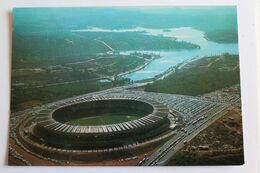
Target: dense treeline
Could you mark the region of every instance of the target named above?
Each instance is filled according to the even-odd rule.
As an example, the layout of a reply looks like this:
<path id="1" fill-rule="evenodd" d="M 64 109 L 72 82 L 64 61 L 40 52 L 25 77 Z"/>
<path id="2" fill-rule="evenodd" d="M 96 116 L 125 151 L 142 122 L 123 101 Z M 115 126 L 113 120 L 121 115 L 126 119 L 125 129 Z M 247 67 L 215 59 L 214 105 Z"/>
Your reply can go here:
<path id="1" fill-rule="evenodd" d="M 204 31 L 207 37 L 211 40 L 219 42 L 237 42 L 237 16 L 236 7 L 228 6 L 230 7 L 208 7 L 147 7 L 146 8 L 140 7 L 94 8 L 48 8 L 38 8 L 37 10 L 33 9 L 15 9 L 13 13 L 14 15 L 14 31 L 23 34 L 51 34 L 74 29 L 83 29 L 89 26 L 110 29 L 126 29 L 139 27 L 152 28 L 165 28 L 182 27 L 192 27 Z M 227 36 L 231 33 L 231 37 Z M 224 35 L 228 37 L 223 37 Z"/>
<path id="2" fill-rule="evenodd" d="M 71 97 L 74 95 L 78 95 L 90 92 L 92 92 L 105 88 L 105 86 L 103 86 L 97 83 L 83 82 L 79 83 L 65 85 L 51 86 L 39 88 L 30 88 L 26 89 L 17 87 L 12 91 L 11 106 L 12 112 L 25 109 L 28 108 L 57 100 L 69 97 Z"/>
<path id="3" fill-rule="evenodd" d="M 137 32 L 127 32 L 123 33 L 107 33 L 101 36 L 100 39 L 104 41 L 114 48 L 114 49 L 122 51 L 133 50 L 170 50 L 191 49 L 198 49 L 199 47 L 200 46 L 194 44 L 182 41 L 176 41 L 175 39 L 163 37 L 164 36 L 158 36 L 144 35 L 143 33 Z M 85 33 L 82 35 L 91 35 L 89 33 Z"/>
<path id="4" fill-rule="evenodd" d="M 13 68 L 21 68 L 36 67 L 40 67 L 48 65 L 54 65 L 66 63 L 79 61 L 83 59 L 94 58 L 90 54 L 99 52 L 105 52 L 108 50 L 104 46 L 97 42 L 91 39 L 77 37 L 70 34 L 71 33 L 65 34 L 58 34 L 54 36 L 49 35 L 43 36 L 45 35 L 33 36 L 27 36 L 19 35 L 14 33 L 13 38 L 12 58 L 13 62 L 12 61 Z"/>
<path id="5" fill-rule="evenodd" d="M 83 29 L 90 27 L 97 27 L 109 29 L 129 29 L 138 27 L 162 29 L 166 32 L 169 28 L 178 27 L 192 27 L 204 31 L 207 39 L 218 42 L 231 43 L 237 43 L 237 16 L 235 7 L 223 7 L 175 8 L 171 7 L 157 8 L 136 8 L 84 8 L 32 9 L 15 9 L 13 13 L 13 59 L 12 63 L 14 68 L 24 68 L 28 66 L 52 64 L 60 63 L 60 61 L 68 61 L 88 58 L 88 54 L 99 53 L 103 53 L 109 51 L 107 47 L 93 39 L 103 39 L 113 46 L 117 50 L 169 50 L 197 48 L 197 45 L 185 42 L 178 42 L 174 39 L 164 38 L 159 36 L 143 35 L 137 32 L 119 33 L 94 32 L 88 33 L 73 33 L 72 30 Z"/>
<path id="6" fill-rule="evenodd" d="M 114 81 L 110 82 L 105 82 L 103 83 L 95 81 L 91 82 L 89 81 L 83 81 L 76 83 L 65 84 L 49 86 L 45 86 L 37 88 L 33 87 L 33 88 L 14 87 L 12 90 L 11 95 L 11 111 L 14 112 L 41 105 L 47 103 L 79 95 L 97 91 L 104 90 L 109 88 L 123 85 L 128 84 L 131 82 L 129 79 L 119 78 Z"/>
<path id="7" fill-rule="evenodd" d="M 178 70 L 174 73 L 162 80 L 157 81 L 151 84 L 145 85 L 145 91 L 156 92 L 177 94 L 190 95 L 194 96 L 206 93 L 220 89 L 240 82 L 239 68 L 235 68 L 238 64 L 238 56 L 226 55 L 221 57 L 204 58 L 197 61 L 192 67 L 182 70 Z M 206 62 L 211 63 L 207 61 L 209 60 L 213 61 L 217 58 L 220 58 L 220 60 L 213 63 L 210 67 L 204 66 Z"/>
<path id="8" fill-rule="evenodd" d="M 238 41 L 237 32 L 231 31 L 233 30 L 228 30 L 222 29 L 217 32 L 213 30 L 210 30 L 206 32 L 207 34 L 206 33 L 206 38 L 209 40 L 211 40 L 215 42 L 222 43 L 237 43 Z"/>
<path id="9" fill-rule="evenodd" d="M 38 67 L 46 65 L 51 65 L 60 64 L 68 62 L 72 62 L 94 58 L 96 57 L 90 56 L 97 53 L 106 53 L 111 50 L 100 42 L 94 39 L 98 39 L 104 41 L 114 49 L 119 51 L 138 50 L 169 50 L 192 49 L 198 49 L 199 46 L 191 43 L 185 42 L 159 36 L 150 36 L 142 34 L 138 32 L 114 33 L 96 33 L 91 32 L 76 34 L 67 32 L 69 33 L 60 33 L 54 36 L 53 35 L 25 36 L 20 35 L 16 34 L 13 35 L 13 66 L 15 68 Z"/>

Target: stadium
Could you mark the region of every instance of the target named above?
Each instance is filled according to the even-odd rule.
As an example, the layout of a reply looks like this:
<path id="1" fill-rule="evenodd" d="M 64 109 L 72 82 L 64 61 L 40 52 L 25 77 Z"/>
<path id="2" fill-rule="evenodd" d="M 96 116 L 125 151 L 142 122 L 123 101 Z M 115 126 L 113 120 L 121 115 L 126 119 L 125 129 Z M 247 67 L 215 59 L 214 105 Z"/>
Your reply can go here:
<path id="1" fill-rule="evenodd" d="M 108 153 L 118 152 L 116 153 L 124 152 L 124 155 L 127 156 L 127 152 L 138 148 L 138 151 L 144 151 L 139 149 L 147 147 L 147 144 L 151 144 L 159 141 L 154 139 L 169 130 L 170 122 L 168 118 L 169 111 L 167 107 L 160 103 L 144 97 L 126 97 L 122 95 L 113 97 L 98 96 L 94 96 L 62 102 L 42 110 L 37 113 L 32 117 L 26 119 L 19 127 L 19 139 L 25 147 L 34 152 L 44 156 L 54 158 L 60 160 L 74 160 L 85 161 L 99 153 L 105 153 L 100 157 L 111 157 Z M 92 156 L 90 157 L 82 157 L 84 156 Z"/>
<path id="2" fill-rule="evenodd" d="M 10 134 L 11 140 L 23 155 L 17 153 L 14 147 L 10 146 L 12 157 L 17 158 L 25 165 L 93 165 L 98 164 L 103 165 L 154 165 L 159 163 L 159 159 L 163 160 L 169 156 L 187 141 L 189 137 L 199 130 L 209 121 L 220 116 L 224 115 L 230 110 L 231 106 L 240 104 L 240 95 L 217 91 L 210 94 L 210 99 L 206 94 L 206 97 L 194 97 L 181 95 L 147 92 L 140 91 L 125 87 L 119 87 L 82 95 L 69 98 L 24 111 L 18 112 L 12 115 L 10 125 Z M 149 161 L 143 161 L 149 158 Z"/>

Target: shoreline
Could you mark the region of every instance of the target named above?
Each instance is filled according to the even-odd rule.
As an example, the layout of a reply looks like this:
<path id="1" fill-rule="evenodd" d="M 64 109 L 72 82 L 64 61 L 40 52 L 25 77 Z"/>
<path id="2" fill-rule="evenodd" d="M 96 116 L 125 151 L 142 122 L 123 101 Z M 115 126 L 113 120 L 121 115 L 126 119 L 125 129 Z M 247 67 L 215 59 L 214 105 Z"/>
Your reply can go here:
<path id="1" fill-rule="evenodd" d="M 139 66 L 138 66 L 134 69 L 130 70 L 126 72 L 121 73 L 115 76 L 120 77 L 125 77 L 127 75 L 135 72 L 145 68 L 147 66 L 153 61 L 158 58 L 158 57 L 154 57 L 149 60 L 146 59 L 142 57 L 144 59 L 145 59 L 146 62 L 143 64 Z M 159 58 L 163 57 L 160 55 L 159 55 Z"/>
<path id="2" fill-rule="evenodd" d="M 152 78 L 141 80 L 135 81 L 135 83 L 141 83 L 139 82 L 144 81 L 148 80 L 149 81 L 145 83 L 152 83 L 156 81 L 161 80 L 170 75 L 174 73 L 175 73 L 176 69 L 179 69 L 177 70 L 181 69 L 188 64 L 195 61 L 203 57 L 200 57 L 197 56 L 189 60 L 186 60 L 175 65 L 170 67 L 165 71 L 162 73 L 157 75 Z"/>

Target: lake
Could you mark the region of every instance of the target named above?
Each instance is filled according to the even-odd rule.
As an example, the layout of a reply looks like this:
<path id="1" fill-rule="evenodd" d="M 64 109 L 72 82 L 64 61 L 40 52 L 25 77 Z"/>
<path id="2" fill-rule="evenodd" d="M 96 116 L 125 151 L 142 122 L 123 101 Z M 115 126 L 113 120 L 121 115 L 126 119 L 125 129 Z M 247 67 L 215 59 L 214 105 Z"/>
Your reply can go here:
<path id="1" fill-rule="evenodd" d="M 177 39 L 179 41 L 184 41 L 188 42 L 193 43 L 200 46 L 200 49 L 187 50 L 165 51 L 142 51 L 138 50 L 126 51 L 120 52 L 120 54 L 129 54 L 135 52 L 149 53 L 153 53 L 160 54 L 161 58 L 154 60 L 150 63 L 144 68 L 140 70 L 130 73 L 124 76 L 125 77 L 129 78 L 134 81 L 142 80 L 152 78 L 156 77 L 155 76 L 164 72 L 169 68 L 178 64 L 184 61 L 194 58 L 194 57 L 199 58 L 203 57 L 208 56 L 220 55 L 226 53 L 234 54 L 238 54 L 238 44 L 236 43 L 232 44 L 218 43 L 210 41 L 205 38 L 205 34 L 201 31 L 190 27 L 185 27 L 166 29 L 168 30 L 162 29 L 152 29 L 140 27 L 135 28 L 131 29 L 106 29 L 94 27 L 89 28 L 85 29 L 72 30 L 72 32 L 114 32 L 118 33 L 123 32 L 139 32 L 146 35 L 160 36 Z"/>
<path id="2" fill-rule="evenodd" d="M 169 30 L 165 31 L 162 29 L 148 29 L 142 28 L 142 31 L 145 30 L 144 34 L 151 35 L 158 35 L 168 37 L 175 37 L 179 41 L 185 41 L 199 45 L 201 49 L 190 50 L 168 51 L 136 51 L 141 52 L 147 53 L 151 52 L 162 55 L 162 58 L 156 59 L 144 68 L 138 71 L 123 76 L 129 78 L 134 81 L 147 79 L 155 77 L 155 76 L 164 72 L 169 68 L 178 64 L 184 61 L 197 57 L 199 58 L 207 56 L 220 55 L 225 53 L 234 54 L 238 54 L 238 44 L 236 43 L 232 44 L 218 43 L 207 40 L 203 32 L 189 27 L 183 27 L 181 28 L 173 28 Z M 128 51 L 126 52 L 121 52 L 124 54 L 128 54 L 135 51 Z"/>

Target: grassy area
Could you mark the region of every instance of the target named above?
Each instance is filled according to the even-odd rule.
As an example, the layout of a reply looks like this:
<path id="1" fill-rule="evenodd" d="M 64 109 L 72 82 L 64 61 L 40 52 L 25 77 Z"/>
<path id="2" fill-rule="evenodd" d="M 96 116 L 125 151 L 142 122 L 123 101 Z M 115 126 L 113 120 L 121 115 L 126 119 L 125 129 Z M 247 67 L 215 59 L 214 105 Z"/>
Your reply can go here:
<path id="1" fill-rule="evenodd" d="M 222 56 L 207 57 L 203 58 L 188 64 L 181 69 L 177 69 L 175 73 L 173 73 L 162 80 L 156 81 L 153 83 L 145 86 L 145 91 L 154 92 L 167 93 L 176 94 L 191 95 L 193 96 L 202 94 L 217 90 L 226 87 L 236 84 L 240 82 L 239 66 L 239 59 L 237 55 L 232 55 L 226 54 Z"/>
<path id="2" fill-rule="evenodd" d="M 136 115 L 128 115 L 122 114 L 118 115 L 112 114 L 105 114 L 101 115 L 92 117 L 87 117 L 76 119 L 70 120 L 72 121 L 67 122 L 67 124 L 72 125 L 79 125 L 83 126 L 92 125 L 102 125 L 109 124 L 120 123 L 128 121 L 131 121 L 140 118 L 140 116 Z"/>

